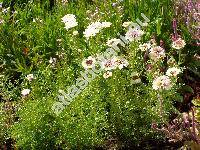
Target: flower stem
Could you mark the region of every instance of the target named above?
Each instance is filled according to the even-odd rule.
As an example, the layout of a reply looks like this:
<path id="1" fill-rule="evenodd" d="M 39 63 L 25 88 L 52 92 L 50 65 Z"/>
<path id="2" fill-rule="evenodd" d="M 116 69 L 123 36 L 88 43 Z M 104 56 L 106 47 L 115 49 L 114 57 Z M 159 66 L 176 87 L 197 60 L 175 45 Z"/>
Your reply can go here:
<path id="1" fill-rule="evenodd" d="M 182 64 L 181 63 L 181 49 L 179 49 L 179 54 L 178 58 L 179 56 L 178 65 Z"/>
<path id="2" fill-rule="evenodd" d="M 162 121 L 164 122 L 163 117 L 163 99 L 161 95 L 159 94 L 158 93 L 158 98 L 160 102 L 160 116 Z"/>

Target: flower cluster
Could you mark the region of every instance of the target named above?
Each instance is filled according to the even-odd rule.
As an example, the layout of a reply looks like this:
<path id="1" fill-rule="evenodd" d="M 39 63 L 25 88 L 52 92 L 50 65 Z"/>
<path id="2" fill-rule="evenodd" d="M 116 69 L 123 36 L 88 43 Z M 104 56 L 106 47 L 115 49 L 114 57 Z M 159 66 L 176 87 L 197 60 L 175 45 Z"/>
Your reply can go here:
<path id="1" fill-rule="evenodd" d="M 153 89 L 156 90 L 165 90 L 163 89 L 168 90 L 172 87 L 172 82 L 170 78 L 171 77 L 177 77 L 178 74 L 181 73 L 181 69 L 174 67 L 170 68 L 168 68 L 167 72 L 166 70 L 166 75 L 161 75 L 163 76 L 157 77 L 158 78 L 154 79 L 153 84 Z"/>
<path id="2" fill-rule="evenodd" d="M 30 89 L 23 89 L 21 92 L 22 97 L 25 97 L 29 95 L 31 91 Z M 30 82 L 34 80 L 35 78 L 33 74 L 28 74 L 25 78 Z"/>
<path id="3" fill-rule="evenodd" d="M 134 29 L 130 28 L 127 32 L 125 36 L 125 38 L 131 42 L 134 41 L 139 41 L 144 33 L 142 30 L 135 28 Z"/>
<path id="4" fill-rule="evenodd" d="M 104 78 L 108 78 L 108 77 L 112 76 L 112 72 L 111 71 L 118 68 L 119 70 L 120 68 L 120 70 L 129 65 L 128 61 L 124 58 L 119 57 L 115 57 L 107 59 L 95 58 L 91 56 L 89 56 L 89 57 L 83 60 L 82 62 L 82 66 L 86 69 L 90 69 L 94 67 L 95 65 L 99 64 L 101 66 L 102 70 L 105 70 L 105 72 L 103 76 Z"/>
<path id="5" fill-rule="evenodd" d="M 150 40 L 150 41 L 139 45 L 139 50 L 143 51 L 141 52 L 146 52 L 149 54 L 149 58 L 154 61 L 151 63 L 153 64 L 148 64 L 146 65 L 151 67 L 149 68 L 152 70 L 156 70 L 158 71 L 154 72 L 149 71 L 149 73 L 154 73 L 152 74 L 154 78 L 152 87 L 153 87 L 154 90 L 169 90 L 172 86 L 172 81 L 174 81 L 170 79 L 177 77 L 177 75 L 181 73 L 181 69 L 173 66 L 176 66 L 176 63 L 173 57 L 170 58 L 167 62 L 170 68 L 167 70 L 165 75 L 159 74 L 161 73 L 157 70 L 160 69 L 162 73 L 163 72 L 161 66 L 160 68 L 159 64 L 154 64 L 154 62 L 156 62 L 160 61 L 164 58 L 166 57 L 165 49 L 160 46 L 157 46 L 155 39 Z M 177 39 L 177 40 L 172 43 L 172 47 L 176 47 L 176 49 L 180 49 L 184 47 L 185 45 L 185 41 L 180 38 Z M 152 69 L 153 68 L 155 69 Z"/>
<path id="6" fill-rule="evenodd" d="M 152 47 L 150 50 L 150 53 L 149 54 L 150 58 L 156 62 L 159 60 L 164 58 L 165 56 L 165 51 L 162 47 L 158 46 L 154 46 L 156 47 Z"/>
<path id="7" fill-rule="evenodd" d="M 111 71 L 118 68 L 119 69 L 121 70 L 122 69 L 125 67 L 128 67 L 129 63 L 128 62 L 125 58 L 118 57 L 114 57 L 114 58 L 103 60 L 101 63 L 103 67 L 104 70 L 106 71 L 103 76 L 104 78 L 108 78 L 108 77 L 112 76 L 112 72 Z"/>
<path id="8" fill-rule="evenodd" d="M 174 40 L 172 44 L 172 48 L 176 49 L 180 49 L 184 48 L 186 44 L 185 41 L 180 38 L 179 38 L 175 40 Z"/>
<path id="9" fill-rule="evenodd" d="M 101 29 L 105 28 L 110 27 L 112 23 L 108 22 L 95 22 L 91 24 L 85 29 L 85 31 L 83 33 L 86 38 L 88 39 L 93 36 L 94 36 L 98 33 L 99 33 Z"/>
<path id="10" fill-rule="evenodd" d="M 28 95 L 29 95 L 29 94 L 31 90 L 29 89 L 23 89 L 21 92 L 22 96 L 24 97 Z"/>
<path id="11" fill-rule="evenodd" d="M 181 69 L 174 67 L 170 68 L 169 67 L 166 73 L 167 76 L 172 77 L 176 77 L 180 72 L 181 74 Z"/>
<path id="12" fill-rule="evenodd" d="M 172 85 L 171 86 L 171 81 L 169 77 L 165 75 L 158 77 L 153 81 L 153 89 L 156 90 L 164 90 L 162 89 L 169 90 L 170 89 Z"/>
<path id="13" fill-rule="evenodd" d="M 65 15 L 62 19 L 62 21 L 65 25 L 65 29 L 67 29 L 67 30 L 74 27 L 78 25 L 77 21 L 76 20 L 76 16 L 72 14 L 69 14 Z"/>

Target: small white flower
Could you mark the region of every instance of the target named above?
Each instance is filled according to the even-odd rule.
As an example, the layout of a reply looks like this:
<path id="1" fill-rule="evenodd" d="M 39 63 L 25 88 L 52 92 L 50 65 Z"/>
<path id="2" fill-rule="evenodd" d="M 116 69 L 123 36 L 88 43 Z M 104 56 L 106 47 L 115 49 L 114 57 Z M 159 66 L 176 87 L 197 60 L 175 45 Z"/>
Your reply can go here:
<path id="1" fill-rule="evenodd" d="M 137 84 L 141 83 L 141 80 L 138 73 L 137 72 L 133 72 L 131 75 L 131 84 Z"/>
<path id="2" fill-rule="evenodd" d="M 4 22 L 4 20 L 2 19 L 0 19 L 0 24 L 3 24 Z"/>
<path id="3" fill-rule="evenodd" d="M 83 51 L 80 49 L 76 50 L 80 53 Z"/>
<path id="4" fill-rule="evenodd" d="M 65 24 L 65 29 L 67 29 L 67 30 L 74 27 L 78 25 L 78 23 L 76 21 L 76 16 L 72 14 L 68 14 L 66 15 L 62 18 L 61 18 L 63 23 Z"/>
<path id="5" fill-rule="evenodd" d="M 61 17 L 63 23 L 66 23 L 76 20 L 75 17 L 76 19 L 75 15 L 71 14 L 69 14 L 65 15 L 62 19 Z"/>
<path id="6" fill-rule="evenodd" d="M 91 56 L 88 57 L 88 58 L 82 61 L 82 66 L 86 69 L 94 67 L 96 61 L 95 58 L 94 58 Z"/>
<path id="7" fill-rule="evenodd" d="M 151 59 L 155 61 L 159 61 L 157 60 L 161 59 L 165 57 L 165 51 L 162 47 L 158 46 L 154 47 L 150 49 L 150 53 L 149 54 Z"/>
<path id="8" fill-rule="evenodd" d="M 3 8 L 2 13 L 8 13 L 8 10 L 11 8 L 9 7 L 4 9 Z"/>
<path id="9" fill-rule="evenodd" d="M 104 78 L 106 79 L 112 76 L 112 72 L 108 71 L 106 71 L 103 75 Z"/>
<path id="10" fill-rule="evenodd" d="M 36 23 L 34 22 L 38 22 L 42 23 L 44 21 L 41 19 L 37 18 L 33 18 L 33 22 Z"/>
<path id="11" fill-rule="evenodd" d="M 34 79 L 34 75 L 32 74 L 30 74 L 26 76 L 26 78 L 28 81 L 32 81 Z"/>
<path id="12" fill-rule="evenodd" d="M 26 96 L 30 93 L 30 89 L 23 89 L 21 92 L 22 96 Z"/>
<path id="13" fill-rule="evenodd" d="M 145 44 L 141 44 L 139 45 L 139 49 L 143 52 L 144 52 L 150 49 L 151 48 L 151 44 L 149 43 L 143 43 Z"/>
<path id="14" fill-rule="evenodd" d="M 49 63 L 51 64 L 55 64 L 57 60 L 58 59 L 54 58 L 50 57 Z"/>
<path id="15" fill-rule="evenodd" d="M 153 82 L 153 86 L 152 86 L 154 90 L 165 90 L 163 89 L 168 90 L 172 87 L 170 78 L 168 76 L 164 75 L 163 76 L 157 77 Z"/>
<path id="16" fill-rule="evenodd" d="M 126 28 L 130 26 L 133 22 L 125 22 L 121 25 Z"/>
<path id="17" fill-rule="evenodd" d="M 75 36 L 79 34 L 78 31 L 73 31 L 73 35 Z"/>
<path id="18" fill-rule="evenodd" d="M 121 42 L 123 42 L 119 39 L 114 38 L 109 40 L 108 40 L 106 44 L 107 46 L 112 47 L 113 45 L 117 45 Z"/>
<path id="19" fill-rule="evenodd" d="M 176 49 L 180 49 L 184 48 L 186 44 L 185 41 L 180 38 L 176 39 L 178 40 L 173 41 L 172 46 L 172 48 Z"/>
<path id="20" fill-rule="evenodd" d="M 133 41 L 137 41 L 141 39 L 141 37 L 144 33 L 142 30 L 138 29 L 134 29 L 136 28 L 132 29 L 129 29 L 126 34 L 125 37 L 125 38 L 131 42 Z"/>
<path id="21" fill-rule="evenodd" d="M 170 76 L 175 77 L 180 73 L 181 73 L 181 69 L 174 67 L 170 68 L 169 68 L 166 73 L 167 76 L 172 77 Z"/>
<path id="22" fill-rule="evenodd" d="M 59 42 L 62 42 L 62 39 L 58 39 L 55 41 Z"/>

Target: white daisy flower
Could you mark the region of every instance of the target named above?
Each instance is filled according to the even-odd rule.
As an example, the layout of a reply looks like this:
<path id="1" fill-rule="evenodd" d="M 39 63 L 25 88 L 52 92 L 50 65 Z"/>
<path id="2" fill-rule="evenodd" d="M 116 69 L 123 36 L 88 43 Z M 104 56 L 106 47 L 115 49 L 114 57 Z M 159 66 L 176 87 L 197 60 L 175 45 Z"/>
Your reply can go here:
<path id="1" fill-rule="evenodd" d="M 96 61 L 95 58 L 94 58 L 91 56 L 88 57 L 88 58 L 82 61 L 82 66 L 86 69 L 94 67 Z"/>
<path id="2" fill-rule="evenodd" d="M 153 86 L 152 86 L 154 90 L 169 90 L 172 86 L 171 81 L 169 77 L 165 75 L 158 77 L 153 81 Z"/>
<path id="3" fill-rule="evenodd" d="M 125 37 L 125 38 L 131 42 L 133 41 L 137 41 L 141 39 L 141 37 L 144 33 L 142 30 L 138 29 L 134 29 L 136 28 L 132 29 L 129 29 L 126 34 Z"/>
<path id="4" fill-rule="evenodd" d="M 23 89 L 21 92 L 22 96 L 26 96 L 29 95 L 30 91 L 30 89 Z"/>
<path id="5" fill-rule="evenodd" d="M 152 60 L 157 61 L 160 59 L 164 58 L 165 56 L 165 51 L 162 47 L 158 46 L 151 48 L 150 51 L 149 55 Z"/>
<path id="6" fill-rule="evenodd" d="M 186 44 L 185 41 L 180 38 L 176 39 L 178 40 L 173 41 L 172 46 L 172 48 L 176 49 L 180 49 L 184 48 Z"/>
<path id="7" fill-rule="evenodd" d="M 26 78 L 28 81 L 32 81 L 34 79 L 34 75 L 32 74 L 28 74 L 26 77 Z"/>
<path id="8" fill-rule="evenodd" d="M 166 72 L 166 75 L 170 77 L 176 77 L 180 72 L 181 74 L 181 69 L 175 67 L 171 67 L 173 68 L 169 68 Z"/>
<path id="9" fill-rule="evenodd" d="M 103 75 L 104 78 L 106 79 L 112 76 L 112 72 L 108 71 L 106 71 Z"/>

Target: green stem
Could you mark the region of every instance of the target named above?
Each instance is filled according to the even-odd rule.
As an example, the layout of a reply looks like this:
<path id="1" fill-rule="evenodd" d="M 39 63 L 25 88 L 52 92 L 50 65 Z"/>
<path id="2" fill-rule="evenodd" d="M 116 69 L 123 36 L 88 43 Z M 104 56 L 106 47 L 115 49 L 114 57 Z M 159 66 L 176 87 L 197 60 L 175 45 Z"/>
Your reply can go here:
<path id="1" fill-rule="evenodd" d="M 182 64 L 181 63 L 181 49 L 179 49 L 179 56 L 178 65 Z"/>

